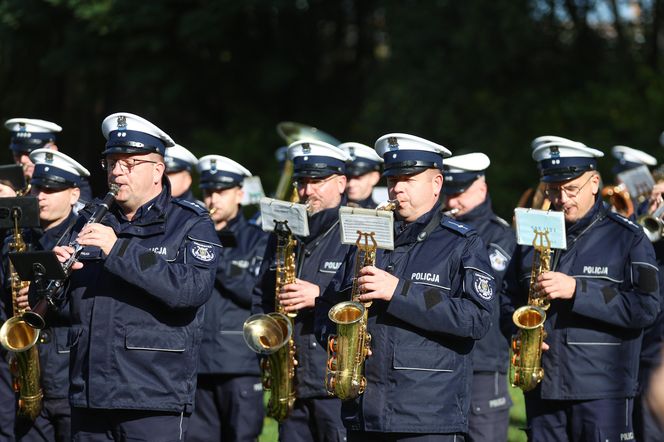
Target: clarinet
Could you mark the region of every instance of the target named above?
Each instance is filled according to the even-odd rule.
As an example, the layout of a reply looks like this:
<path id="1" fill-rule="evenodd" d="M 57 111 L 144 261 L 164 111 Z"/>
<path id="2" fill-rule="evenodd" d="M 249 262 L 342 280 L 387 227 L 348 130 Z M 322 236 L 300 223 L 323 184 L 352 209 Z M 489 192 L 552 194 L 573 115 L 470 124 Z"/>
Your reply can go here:
<path id="1" fill-rule="evenodd" d="M 75 239 L 67 245 L 75 249 L 69 258 L 62 264 L 62 268 L 65 275 L 65 279 L 57 280 L 51 280 L 43 291 L 44 294 L 33 308 L 23 313 L 22 318 L 27 324 L 36 329 L 43 329 L 46 325 L 44 318 L 50 304 L 55 306 L 55 301 L 56 295 L 64 285 L 71 272 L 73 265 L 77 262 L 83 247 Z M 115 199 L 119 190 L 119 186 L 115 184 L 111 184 L 108 192 L 86 223 L 83 228 L 91 224 L 100 222 Z"/>

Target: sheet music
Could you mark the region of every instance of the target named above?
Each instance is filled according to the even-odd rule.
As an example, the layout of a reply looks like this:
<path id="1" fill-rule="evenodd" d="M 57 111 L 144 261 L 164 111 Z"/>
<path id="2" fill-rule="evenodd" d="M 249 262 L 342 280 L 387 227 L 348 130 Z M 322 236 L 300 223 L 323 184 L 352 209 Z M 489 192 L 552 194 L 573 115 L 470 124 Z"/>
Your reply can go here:
<path id="1" fill-rule="evenodd" d="M 552 249 L 566 249 L 566 236 L 564 216 L 563 212 L 559 211 L 547 211 L 525 208 L 515 208 L 517 243 L 521 245 L 532 245 L 536 231 L 549 231 L 548 236 Z"/>
<path id="2" fill-rule="evenodd" d="M 394 246 L 393 212 L 391 211 L 359 208 L 341 207 L 339 211 L 341 242 L 344 244 L 355 244 L 358 238 L 358 230 L 365 233 L 374 232 L 374 238 L 377 244 L 377 248 L 393 250 Z"/>
<path id="3" fill-rule="evenodd" d="M 262 227 L 264 231 L 270 232 L 274 230 L 275 226 L 274 221 L 287 221 L 289 228 L 293 234 L 303 237 L 309 236 L 308 219 L 305 205 L 296 203 L 288 202 L 270 198 L 262 198 L 260 202 Z"/>

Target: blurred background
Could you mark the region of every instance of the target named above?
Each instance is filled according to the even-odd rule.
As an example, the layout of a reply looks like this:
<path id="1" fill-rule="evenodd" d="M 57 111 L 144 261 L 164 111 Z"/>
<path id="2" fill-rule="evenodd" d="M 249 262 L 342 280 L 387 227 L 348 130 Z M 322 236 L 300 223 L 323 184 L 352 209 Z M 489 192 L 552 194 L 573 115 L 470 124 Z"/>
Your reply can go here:
<path id="1" fill-rule="evenodd" d="M 538 135 L 553 134 L 575 139 L 608 153 L 611 146 L 619 143 L 649 152 L 662 160 L 664 151 L 657 141 L 664 126 L 664 1 L 657 0 L 477 0 L 470 2 L 450 0 L 144 0 L 0 0 L 0 120 L 15 117 L 41 118 L 59 123 L 64 129 L 57 142 L 62 150 L 78 159 L 92 171 L 95 193 L 104 192 L 104 176 L 97 165 L 104 142 L 99 126 L 106 115 L 120 110 L 136 113 L 155 123 L 199 157 L 212 152 L 231 157 L 261 176 L 267 193 L 275 189 L 279 173 L 273 153 L 283 143 L 274 127 L 281 120 L 298 121 L 324 130 L 342 141 L 356 141 L 371 145 L 384 132 L 405 132 L 431 139 L 459 154 L 477 149 L 490 155 L 492 162 L 488 176 L 495 209 L 508 220 L 521 192 L 536 182 L 538 175 L 530 154 L 530 141 Z M 611 158 L 604 158 L 600 166 L 606 181 L 610 181 Z M 2 164 L 12 161 L 8 148 L 2 154 Z M 8 146 L 8 131 L 1 131 L 0 142 Z"/>
<path id="2" fill-rule="evenodd" d="M 135 113 L 155 123 L 199 157 L 213 152 L 231 157 L 261 176 L 266 193 L 274 190 L 280 173 L 273 152 L 284 143 L 274 130 L 278 121 L 289 120 L 313 125 L 343 141 L 356 141 L 371 145 L 381 134 L 402 131 L 435 141 L 458 153 L 482 151 L 490 156 L 489 183 L 496 212 L 508 220 L 521 193 L 537 181 L 536 167 L 530 156 L 530 140 L 539 135 L 557 135 L 579 140 L 608 154 L 611 146 L 621 144 L 641 149 L 664 161 L 664 150 L 658 142 L 664 125 L 664 0 L 179 0 L 0 0 L 0 120 L 16 117 L 47 119 L 64 126 L 57 145 L 92 170 L 95 193 L 105 192 L 105 177 L 98 165 L 104 141 L 99 127 L 104 116 L 121 110 Z M 523 436 L 517 429 L 523 422 L 522 403 L 514 409 L 513 441 Z M 612 158 L 606 157 L 599 163 L 606 182 L 611 182 Z M 6 147 L 0 154 L 1 163 L 12 162 Z M 274 440 L 274 423 L 270 425 L 264 440 Z M 8 131 L 0 131 L 0 144 L 8 145 Z"/>

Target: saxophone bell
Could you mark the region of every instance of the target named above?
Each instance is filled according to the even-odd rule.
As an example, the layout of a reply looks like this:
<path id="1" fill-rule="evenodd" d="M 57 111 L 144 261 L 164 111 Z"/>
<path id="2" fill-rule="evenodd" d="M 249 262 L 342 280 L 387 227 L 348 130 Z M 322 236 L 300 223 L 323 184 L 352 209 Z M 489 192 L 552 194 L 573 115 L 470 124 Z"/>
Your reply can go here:
<path id="1" fill-rule="evenodd" d="M 538 307 L 527 305 L 519 308 L 513 314 L 513 321 L 519 329 L 517 333 L 512 339 L 509 375 L 512 385 L 521 389 L 525 392 L 534 389 L 544 376 L 544 372 L 541 366 L 542 343 L 546 335 L 543 325 L 546 319 L 546 312 Z"/>

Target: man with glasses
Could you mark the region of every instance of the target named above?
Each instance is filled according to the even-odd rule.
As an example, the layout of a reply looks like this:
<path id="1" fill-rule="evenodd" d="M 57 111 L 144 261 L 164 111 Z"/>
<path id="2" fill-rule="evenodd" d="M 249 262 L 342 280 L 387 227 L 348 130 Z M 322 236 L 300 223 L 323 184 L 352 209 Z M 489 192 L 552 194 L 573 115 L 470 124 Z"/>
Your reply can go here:
<path id="1" fill-rule="evenodd" d="M 68 245 L 74 240 L 84 247 L 69 279 L 65 294 L 73 320 L 68 342 L 70 349 L 70 379 L 69 398 L 72 409 L 72 433 L 74 441 L 143 440 L 175 441 L 183 440 L 193 405 L 205 301 L 211 296 L 219 251 L 218 239 L 207 211 L 199 205 L 171 197 L 170 185 L 164 174 L 164 150 L 175 143 L 169 136 L 147 120 L 129 113 L 116 113 L 103 120 L 102 131 L 107 140 L 103 161 L 109 185 L 120 186 L 115 202 L 100 223 L 85 223 L 97 207 L 94 203 L 84 209 L 82 216 L 63 242 Z M 62 263 L 71 256 L 73 247 L 65 246 L 54 249 Z"/>
<path id="2" fill-rule="evenodd" d="M 633 399 L 637 391 L 638 362 L 643 328 L 653 323 L 659 309 L 658 271 L 653 248 L 640 227 L 629 220 L 608 210 L 599 197 L 600 176 L 597 170 L 597 160 L 603 153 L 578 142 L 562 139 L 541 144 L 533 150 L 533 159 L 538 162 L 542 180 L 546 185 L 545 192 L 554 210 L 563 211 L 566 227 L 567 249 L 554 251 L 551 261 L 551 271 L 539 275 L 534 288 L 551 301 L 546 317 L 542 362 L 545 379 L 533 390 L 525 393 L 529 439 L 539 441 L 561 441 L 634 440 L 632 417 Z M 523 246 L 517 248 L 508 270 L 505 292 L 508 305 L 506 316 L 527 302 L 533 254 L 533 247 Z"/>
<path id="3" fill-rule="evenodd" d="M 366 390 L 356 399 L 344 402 L 342 416 L 350 442 L 461 442 L 467 430 L 472 372 L 471 352 L 476 340 L 482 338 L 490 326 L 495 285 L 484 244 L 475 230 L 467 225 L 444 216 L 439 199 L 443 184 L 443 158 L 452 155 L 448 149 L 431 141 L 407 134 L 388 134 L 376 140 L 376 150 L 385 161 L 383 175 L 387 177 L 389 196 L 400 203 L 395 211 L 394 250 L 377 250 L 376 265 L 363 267 L 355 281 L 354 253 L 349 254 L 322 297 L 316 302 L 316 328 L 322 340 L 336 329 L 327 316 L 329 309 L 338 302 L 349 300 L 353 285 L 358 284 L 362 303 L 369 302 L 368 327 L 371 354 L 365 362 Z"/>
<path id="4" fill-rule="evenodd" d="M 326 348 L 318 344 L 313 333 L 313 309 L 315 300 L 323 291 L 341 264 L 349 247 L 340 243 L 338 214 L 339 206 L 345 203 L 344 191 L 346 186 L 345 167 L 349 157 L 343 150 L 323 142 L 313 140 L 296 142 L 290 145 L 288 154 L 294 165 L 294 177 L 300 202 L 307 205 L 309 216 L 308 220 L 310 236 L 301 238 L 297 236 L 296 265 L 297 277 L 295 283 L 286 285 L 279 298 L 286 311 L 297 313 L 294 323 L 294 335 L 297 363 L 295 375 L 296 398 L 294 410 L 279 426 L 279 439 L 283 441 L 344 441 L 345 431 L 341 421 L 341 403 L 339 399 L 329 397 L 324 384 L 327 355 Z M 269 239 L 261 270 L 259 282 L 254 291 L 254 307 L 251 313 L 266 313 L 274 311 L 275 299 L 276 264 L 275 260 L 276 238 L 274 234 Z"/>

